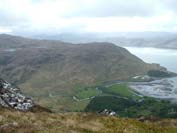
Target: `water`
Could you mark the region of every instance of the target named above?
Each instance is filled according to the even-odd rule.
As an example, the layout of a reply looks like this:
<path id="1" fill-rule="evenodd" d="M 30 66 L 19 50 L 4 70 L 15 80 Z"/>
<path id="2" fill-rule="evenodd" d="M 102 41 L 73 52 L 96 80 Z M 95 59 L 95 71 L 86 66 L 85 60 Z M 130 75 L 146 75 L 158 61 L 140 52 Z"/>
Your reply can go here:
<path id="1" fill-rule="evenodd" d="M 143 95 L 149 96 L 157 98 L 167 99 L 171 99 L 177 101 L 177 77 L 173 78 L 168 78 L 154 81 L 150 82 L 138 83 L 134 83 L 130 84 L 130 87 L 139 92 Z M 148 63 L 158 63 L 162 66 L 166 67 L 169 71 L 172 71 L 177 73 L 177 50 L 164 49 L 152 48 L 146 48 L 130 47 L 126 47 L 130 52 L 140 58 L 144 61 Z"/>
<path id="2" fill-rule="evenodd" d="M 127 49 L 133 54 L 140 58 L 144 61 L 148 63 L 158 63 L 162 66 L 166 67 L 169 70 L 177 73 L 177 50 L 167 49 L 150 48 L 145 48 L 147 47 L 143 48 L 133 47 L 124 47 Z"/>
<path id="3" fill-rule="evenodd" d="M 176 101 L 177 101 L 177 78 L 164 78 L 166 79 L 157 80 L 150 82 L 146 83 L 148 82 L 136 83 L 130 83 L 130 87 L 137 91 L 146 96 L 149 96 L 157 98 L 168 99 L 172 99 Z"/>

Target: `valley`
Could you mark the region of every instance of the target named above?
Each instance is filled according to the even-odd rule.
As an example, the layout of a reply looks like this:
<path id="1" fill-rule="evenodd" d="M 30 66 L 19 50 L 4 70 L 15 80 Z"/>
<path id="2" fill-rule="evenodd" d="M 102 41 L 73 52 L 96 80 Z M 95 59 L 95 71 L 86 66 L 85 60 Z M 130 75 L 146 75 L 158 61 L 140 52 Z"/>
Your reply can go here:
<path id="1" fill-rule="evenodd" d="M 34 102 L 33 107 L 29 111 L 23 112 L 6 108 L 1 108 L 0 115 L 1 131 L 18 132 L 41 132 L 43 131 L 50 132 L 60 131 L 65 132 L 75 131 L 80 132 L 103 132 L 101 131 L 113 132 L 117 131 L 124 132 L 142 132 L 147 131 L 160 133 L 163 129 L 167 132 L 176 132 L 176 126 L 166 124 L 165 128 L 163 125 L 169 122 L 176 125 L 177 111 L 176 94 L 176 71 L 167 65 L 160 62 L 152 61 L 152 62 L 145 60 L 149 63 L 144 62 L 138 54 L 133 55 L 127 50 L 111 43 L 102 43 L 73 44 L 56 41 L 28 39 L 19 37 L 15 37 L 7 35 L 0 36 L 0 47 L 0 69 L 1 77 L 6 80 L 12 82 L 13 85 L 20 87 L 23 93 L 27 96 L 33 97 Z M 111 110 L 116 114 L 113 117 L 98 113 L 106 109 Z M 127 124 L 132 127 L 126 130 Z M 19 114 L 24 116 L 19 118 Z M 175 56 L 177 54 L 171 53 Z"/>
<path id="2" fill-rule="evenodd" d="M 177 15 L 176 0 L 103 0 L 0 0 L 0 133 L 177 133 Z"/>

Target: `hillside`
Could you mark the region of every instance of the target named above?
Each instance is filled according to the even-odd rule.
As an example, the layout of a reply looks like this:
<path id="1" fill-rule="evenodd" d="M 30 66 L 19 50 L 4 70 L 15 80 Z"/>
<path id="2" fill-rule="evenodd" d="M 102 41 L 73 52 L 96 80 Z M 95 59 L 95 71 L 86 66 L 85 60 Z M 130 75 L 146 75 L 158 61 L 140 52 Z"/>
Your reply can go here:
<path id="1" fill-rule="evenodd" d="M 125 97 L 129 97 L 131 99 L 126 99 L 114 97 L 110 95 L 105 97 L 95 97 L 90 103 L 87 108 L 87 110 L 94 111 L 89 113 L 83 112 L 78 113 L 74 112 L 70 113 L 53 113 L 48 109 L 40 106 L 33 103 L 32 99 L 25 97 L 19 88 L 13 86 L 6 81 L 0 78 L 0 132 L 5 133 L 56 133 L 70 132 L 85 133 L 92 132 L 90 133 L 112 132 L 117 132 L 130 133 L 128 132 L 137 133 L 145 132 L 158 133 L 171 133 L 177 131 L 177 119 L 162 119 L 155 114 L 157 110 L 160 110 L 162 115 L 163 113 L 167 114 L 172 112 L 174 116 L 174 108 L 171 108 L 171 103 L 163 101 L 162 102 L 156 101 L 151 99 L 147 101 L 144 100 L 143 103 L 136 103 L 133 99 L 139 99 L 138 95 L 135 98 L 135 93 L 131 92 L 128 88 L 124 89 L 127 91 L 121 91 L 122 93 L 118 92 L 125 86 L 121 85 L 117 85 L 109 86 L 113 89 L 103 88 L 103 92 L 109 93 L 113 95 L 118 94 Z M 96 110 L 102 108 L 100 109 L 111 108 L 117 111 L 114 115 L 99 113 L 92 113 Z M 141 112 L 138 111 L 138 115 L 135 119 L 129 118 L 122 118 L 122 116 L 127 117 L 135 116 L 134 113 L 137 109 Z M 152 109 L 153 114 L 145 114 L 150 110 L 147 110 L 147 106 Z M 168 112 L 164 112 L 164 106 L 166 111 Z M 126 110 L 127 114 L 122 110 Z M 120 115 L 122 111 L 124 115 Z M 115 91 L 114 87 L 115 88 L 119 87 Z M 134 109 L 133 106 L 137 106 Z"/>
<path id="2" fill-rule="evenodd" d="M 34 97 L 36 102 L 48 107 L 53 108 L 58 108 L 54 110 L 58 110 L 62 109 L 64 110 L 72 108 L 78 105 L 83 109 L 87 105 L 89 101 L 79 102 L 74 102 L 72 96 L 76 94 L 74 90 L 81 89 L 86 87 L 98 85 L 104 83 L 102 82 L 117 80 L 125 80 L 130 77 L 138 75 L 145 74 L 150 70 L 159 69 L 165 70 L 166 69 L 154 64 L 148 64 L 144 62 L 135 56 L 130 53 L 125 49 L 114 45 L 114 44 L 102 42 L 102 43 L 75 44 L 65 43 L 60 41 L 40 40 L 30 39 L 14 36 L 4 35 L 0 35 L 0 69 L 1 77 L 12 83 L 21 87 L 25 93 Z"/>
<path id="3" fill-rule="evenodd" d="M 0 132 L 11 133 L 61 133 L 66 132 L 66 133 L 70 132 L 85 133 L 96 133 L 107 132 L 105 133 L 111 132 L 134 133 L 150 133 L 148 132 L 155 133 L 173 133 L 177 132 L 177 120 L 173 119 L 164 119 L 152 118 L 154 117 L 144 119 L 143 122 L 142 122 L 137 119 L 133 119 L 113 117 L 106 116 L 102 115 L 98 115 L 91 113 L 48 113 L 44 112 L 36 113 L 26 112 L 26 113 L 13 110 L 3 109 L 1 107 L 0 114 Z"/>

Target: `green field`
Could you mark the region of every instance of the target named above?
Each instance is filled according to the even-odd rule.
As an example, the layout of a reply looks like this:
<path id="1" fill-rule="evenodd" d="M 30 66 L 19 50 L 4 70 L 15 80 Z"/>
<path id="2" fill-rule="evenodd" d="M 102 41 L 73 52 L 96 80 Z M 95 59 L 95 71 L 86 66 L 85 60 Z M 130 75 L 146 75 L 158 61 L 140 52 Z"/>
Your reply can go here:
<path id="1" fill-rule="evenodd" d="M 129 88 L 126 84 L 116 84 L 109 87 L 103 87 L 98 90 L 97 88 L 96 90 L 96 86 L 85 87 L 80 85 L 76 86 L 75 87 L 72 91 L 68 92 L 64 90 L 62 91 L 56 92 L 58 91 L 40 91 L 37 93 L 29 89 L 27 93 L 32 95 L 36 95 L 37 98 L 34 98 L 35 102 L 41 105 L 50 109 L 55 112 L 72 111 L 83 111 L 92 99 L 93 97 L 98 96 L 117 96 L 135 99 L 139 99 L 139 95 L 138 97 L 133 90 Z M 75 97 L 76 99 L 72 98 Z M 45 88 L 42 89 L 45 90 Z"/>
<path id="2" fill-rule="evenodd" d="M 177 105 L 175 104 L 171 104 L 171 103 L 167 101 L 159 100 L 147 97 L 142 97 L 138 96 L 135 91 L 128 87 L 128 84 L 115 84 L 108 87 L 100 86 L 96 90 L 96 86 L 85 87 L 80 85 L 76 86 L 71 93 L 66 93 L 66 91 L 61 92 L 54 92 L 54 91 L 47 93 L 38 93 L 38 98 L 34 99 L 38 104 L 48 108 L 55 112 L 69 112 L 71 111 L 76 112 L 89 111 L 93 112 L 102 110 L 106 109 L 110 109 L 116 112 L 117 112 L 118 116 L 123 117 L 129 117 L 148 116 L 152 115 L 164 118 L 177 118 Z M 72 98 L 75 96 L 77 99 Z"/>
<path id="3" fill-rule="evenodd" d="M 75 94 L 76 92 L 75 96 L 79 99 L 83 99 L 90 98 L 96 96 L 98 96 L 100 93 L 100 91 L 95 89 L 95 87 L 91 88 L 81 88 L 83 89 L 79 88 L 75 89 Z"/>
<path id="4" fill-rule="evenodd" d="M 136 93 L 136 92 L 132 90 L 132 89 L 127 86 L 129 85 L 123 84 L 116 84 L 109 87 L 106 87 L 101 90 L 105 93 L 106 93 L 114 95 L 122 96 L 123 97 L 135 99 L 139 99 L 140 98 Z"/>

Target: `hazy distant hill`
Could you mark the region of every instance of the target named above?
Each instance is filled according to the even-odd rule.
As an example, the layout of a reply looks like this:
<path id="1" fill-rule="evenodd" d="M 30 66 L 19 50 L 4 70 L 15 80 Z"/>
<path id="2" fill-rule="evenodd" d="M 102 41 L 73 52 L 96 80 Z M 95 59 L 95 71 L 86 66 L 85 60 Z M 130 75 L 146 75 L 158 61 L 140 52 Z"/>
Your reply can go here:
<path id="1" fill-rule="evenodd" d="M 145 74 L 148 70 L 153 69 L 161 69 L 163 68 L 157 65 L 152 65 L 145 63 L 141 60 L 127 51 L 126 49 L 116 46 L 110 43 L 97 43 L 79 44 L 75 44 L 75 45 L 58 41 L 39 40 L 29 39 L 14 36 L 4 35 L 0 35 L 0 69 L 1 77 L 24 88 L 26 93 L 37 97 L 41 96 L 43 97 L 47 97 L 58 94 L 63 95 L 70 95 L 75 87 L 90 86 L 102 83 L 102 82 L 129 78 L 129 77 L 141 74 Z"/>
<path id="2" fill-rule="evenodd" d="M 177 49 L 177 33 L 169 32 L 120 32 L 116 33 L 109 33 L 111 34 L 105 33 L 92 33 L 86 34 L 88 33 L 82 34 L 76 34 L 70 33 L 51 35 L 44 34 L 42 35 L 37 35 L 33 37 L 40 38 L 46 38 L 56 40 L 60 40 L 75 43 L 81 43 L 96 42 L 94 41 L 101 42 L 105 42 L 103 41 L 110 42 L 115 43 L 115 44 L 123 47 L 124 46 L 129 46 L 134 47 L 132 46 L 145 47 L 149 47 L 164 48 Z"/>

